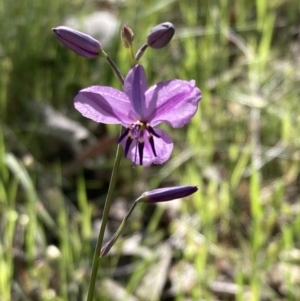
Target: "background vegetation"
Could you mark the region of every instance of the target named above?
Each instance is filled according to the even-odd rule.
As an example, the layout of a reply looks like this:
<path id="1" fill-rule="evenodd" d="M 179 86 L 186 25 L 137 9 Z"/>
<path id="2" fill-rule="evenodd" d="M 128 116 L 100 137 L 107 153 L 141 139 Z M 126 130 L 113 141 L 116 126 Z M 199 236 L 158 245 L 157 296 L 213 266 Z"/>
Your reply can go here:
<path id="1" fill-rule="evenodd" d="M 175 38 L 166 49 L 147 51 L 141 62 L 146 69 L 149 84 L 172 78 L 195 79 L 204 94 L 197 114 L 185 129 L 170 132 L 176 144 L 172 158 L 165 165 L 148 168 L 133 168 L 129 160 L 123 160 L 106 238 L 113 233 L 132 202 L 143 191 L 170 184 L 197 184 L 200 191 L 189 199 L 160 206 L 142 206 L 136 210 L 116 248 L 108 255 L 99 272 L 96 300 L 300 300 L 300 209 L 299 205 L 300 165 L 300 107 L 300 3 L 295 0 L 227 0 L 199 1 L 159 0 L 137 1 L 55 0 L 49 1 L 29 0 L 15 1 L 1 0 L 0 5 L 0 238 L 0 300 L 85 300 L 93 252 L 116 146 L 117 126 L 103 127 L 83 118 L 73 107 L 73 98 L 79 89 L 94 84 L 109 85 L 121 88 L 105 61 L 80 58 L 61 46 L 50 29 L 61 24 L 70 16 L 81 17 L 95 11 L 107 10 L 115 14 L 120 25 L 127 24 L 135 31 L 136 50 L 144 41 L 149 29 L 157 23 L 172 21 L 177 29 Z M 128 55 L 122 47 L 118 33 L 106 50 L 125 75 L 130 65 Z"/>

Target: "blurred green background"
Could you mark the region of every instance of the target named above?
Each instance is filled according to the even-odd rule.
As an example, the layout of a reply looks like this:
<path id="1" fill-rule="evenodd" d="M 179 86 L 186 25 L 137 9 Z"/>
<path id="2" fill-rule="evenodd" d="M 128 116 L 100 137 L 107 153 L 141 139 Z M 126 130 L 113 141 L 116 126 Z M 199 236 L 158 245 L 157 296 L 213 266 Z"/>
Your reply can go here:
<path id="1" fill-rule="evenodd" d="M 195 79 L 203 94 L 198 112 L 189 125 L 179 130 L 168 130 L 174 141 L 174 151 L 170 160 L 163 165 L 147 168 L 133 167 L 129 160 L 123 160 L 109 222 L 106 239 L 112 235 L 135 198 L 145 191 L 168 185 L 196 184 L 200 191 L 190 198 L 156 206 L 139 206 L 128 223 L 121 239 L 100 267 L 96 288 L 96 300 L 300 300 L 300 172 L 300 3 L 296 0 L 214 0 L 210 1 L 152 0 L 145 1 L 55 0 L 50 1 L 28 0 L 16 1 L 0 0 L 0 297 L 1 301 L 18 300 L 85 300 L 91 268 L 92 257 L 115 153 L 118 127 L 99 125 L 82 117 L 73 107 L 73 98 L 80 89 L 94 84 L 107 85 L 121 88 L 104 59 L 88 60 L 74 54 L 59 43 L 50 28 L 65 24 L 95 35 L 125 76 L 130 67 L 129 56 L 120 41 L 120 26 L 128 24 L 135 33 L 135 51 L 144 43 L 148 31 L 157 24 L 166 21 L 174 23 L 177 32 L 171 43 L 162 50 L 147 50 L 141 61 L 146 69 L 149 85 L 172 78 Z"/>

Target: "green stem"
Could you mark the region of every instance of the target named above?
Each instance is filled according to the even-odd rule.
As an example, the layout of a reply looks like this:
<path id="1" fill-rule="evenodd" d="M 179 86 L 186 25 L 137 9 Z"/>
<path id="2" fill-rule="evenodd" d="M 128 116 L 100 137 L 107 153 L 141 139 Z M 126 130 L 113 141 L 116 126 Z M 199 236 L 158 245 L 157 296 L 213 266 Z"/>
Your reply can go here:
<path id="1" fill-rule="evenodd" d="M 146 43 L 143 45 L 142 45 L 136 54 L 134 58 L 135 61 L 138 62 L 140 58 L 141 58 L 148 46 L 148 44 Z"/>
<path id="2" fill-rule="evenodd" d="M 105 57 L 108 64 L 109 64 L 113 71 L 116 76 L 121 84 L 122 84 L 123 87 L 124 83 L 124 79 L 122 75 L 121 74 L 121 73 L 114 63 L 108 55 L 105 56 L 107 57 Z"/>
<path id="3" fill-rule="evenodd" d="M 109 213 L 110 208 L 111 206 L 113 193 L 115 189 L 119 167 L 123 151 L 122 147 L 118 143 L 117 149 L 116 156 L 111 177 L 109 186 L 104 207 L 101 226 L 100 229 L 97 242 L 96 247 L 93 258 L 92 269 L 90 281 L 88 290 L 87 301 L 93 301 L 93 299 L 97 274 L 101 258 L 100 253 L 103 242 L 104 235 Z M 110 66 L 122 86 L 124 85 L 124 79 L 119 70 L 114 63 L 106 53 L 103 50 L 101 54 L 105 58 L 107 62 Z M 120 136 L 122 132 L 122 126 L 120 130 Z"/>
<path id="4" fill-rule="evenodd" d="M 101 225 L 94 255 L 93 260 L 91 276 L 88 291 L 87 301 L 92 301 L 93 299 L 94 292 L 97 275 L 99 265 L 101 260 L 100 253 L 103 242 L 103 238 L 108 218 L 110 207 L 112 202 L 112 198 L 116 183 L 118 171 L 123 151 L 119 144 L 117 150 L 115 161 L 110 181 L 110 183 L 105 203 Z"/>
<path id="5" fill-rule="evenodd" d="M 115 75 L 119 81 L 122 85 L 123 87 L 124 83 L 124 78 L 119 70 L 113 61 L 104 50 L 101 50 L 100 55 L 99 53 L 100 57 L 101 57 L 105 58 L 107 62 L 113 71 Z"/>
<path id="6" fill-rule="evenodd" d="M 101 246 L 102 248 L 104 234 L 108 218 L 109 211 L 112 201 L 113 194 L 116 186 L 118 172 L 122 155 L 123 155 L 123 151 L 122 147 L 118 144 L 116 156 L 114 165 L 110 180 L 107 194 L 105 202 L 100 230 L 93 259 L 91 279 L 90 280 L 87 298 L 87 301 L 93 301 L 94 294 L 97 275 L 98 270 L 101 258 L 100 256 Z M 124 85 L 124 79 L 121 73 L 111 58 L 102 50 L 101 56 L 104 57 L 118 79 L 122 86 Z M 119 134 L 121 135 L 122 131 L 122 126 Z"/>
<path id="7" fill-rule="evenodd" d="M 131 67 L 134 67 L 137 63 L 137 61 L 135 61 L 134 56 L 132 45 L 130 45 L 129 49 L 128 47 L 130 57 L 131 65 Z"/>
<path id="8" fill-rule="evenodd" d="M 100 255 L 102 257 L 106 255 L 110 250 L 111 248 L 115 243 L 119 237 L 126 223 L 134 209 L 138 203 L 137 199 L 133 204 L 131 208 L 127 214 L 124 218 L 118 229 L 113 236 L 104 246 L 101 250 Z"/>

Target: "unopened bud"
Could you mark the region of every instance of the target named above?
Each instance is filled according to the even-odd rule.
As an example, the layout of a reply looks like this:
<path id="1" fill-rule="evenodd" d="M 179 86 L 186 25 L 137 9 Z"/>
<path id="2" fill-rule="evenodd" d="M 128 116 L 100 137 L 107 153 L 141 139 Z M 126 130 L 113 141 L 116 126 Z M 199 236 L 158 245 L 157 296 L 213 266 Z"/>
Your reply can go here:
<path id="1" fill-rule="evenodd" d="M 197 186 L 175 186 L 173 187 L 161 188 L 150 191 L 143 193 L 139 199 L 136 201 L 138 202 L 153 203 L 169 201 L 176 199 L 185 197 L 190 195 L 194 193 L 198 190 Z"/>
<path id="2" fill-rule="evenodd" d="M 134 34 L 132 30 L 126 25 L 124 25 L 121 30 L 121 36 L 122 42 L 125 48 L 130 48 L 134 39 Z"/>
<path id="3" fill-rule="evenodd" d="M 175 31 L 175 28 L 173 24 L 169 22 L 164 22 L 152 28 L 149 33 L 147 37 L 147 44 L 151 47 L 157 49 L 165 47 L 170 41 L 174 35 Z"/>
<path id="4" fill-rule="evenodd" d="M 63 44 L 68 48 L 79 55 L 88 58 L 93 58 L 97 57 L 100 53 L 102 49 L 101 48 L 100 42 L 89 35 L 86 34 L 65 26 L 60 26 L 52 29 L 59 41 Z"/>

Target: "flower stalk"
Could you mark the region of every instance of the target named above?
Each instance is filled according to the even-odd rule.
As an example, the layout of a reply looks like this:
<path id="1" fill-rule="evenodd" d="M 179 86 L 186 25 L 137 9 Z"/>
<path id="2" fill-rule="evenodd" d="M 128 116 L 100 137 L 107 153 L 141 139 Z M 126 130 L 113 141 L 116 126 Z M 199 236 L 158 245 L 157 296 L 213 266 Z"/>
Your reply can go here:
<path id="1" fill-rule="evenodd" d="M 104 57 L 105 57 L 108 64 L 109 64 L 118 80 L 121 84 L 123 87 L 124 83 L 124 78 L 119 70 L 116 66 L 115 64 L 109 56 L 103 51 L 104 55 Z"/>
<path id="2" fill-rule="evenodd" d="M 119 168 L 121 159 L 123 155 L 123 150 L 118 143 L 116 155 L 112 173 L 108 190 L 104 207 L 101 225 L 97 241 L 92 264 L 92 269 L 90 281 L 88 290 L 87 301 L 93 301 L 96 280 L 101 257 L 99 256 L 101 251 L 105 231 L 108 219 L 108 217 L 112 201 L 113 191 L 114 193 Z M 124 79 L 120 72 L 114 63 L 106 53 L 104 52 L 106 60 L 123 87 Z M 120 130 L 120 136 L 122 132 L 122 126 Z"/>
<path id="3" fill-rule="evenodd" d="M 112 173 L 108 190 L 104 208 L 102 219 L 102 221 L 96 246 L 93 259 L 91 276 L 88 291 L 87 301 L 93 301 L 93 297 L 94 293 L 96 280 L 97 276 L 98 268 L 101 260 L 100 253 L 103 242 L 104 235 L 107 222 L 110 208 L 111 206 L 113 193 L 115 189 L 119 167 L 123 152 L 119 145 L 118 145 L 114 164 Z"/>
<path id="4" fill-rule="evenodd" d="M 131 208 L 123 220 L 118 229 L 111 239 L 103 246 L 100 253 L 100 257 L 102 257 L 106 255 L 109 252 L 111 248 L 115 243 L 119 237 L 127 221 L 131 215 L 133 211 L 138 203 L 137 199 L 133 204 Z"/>

